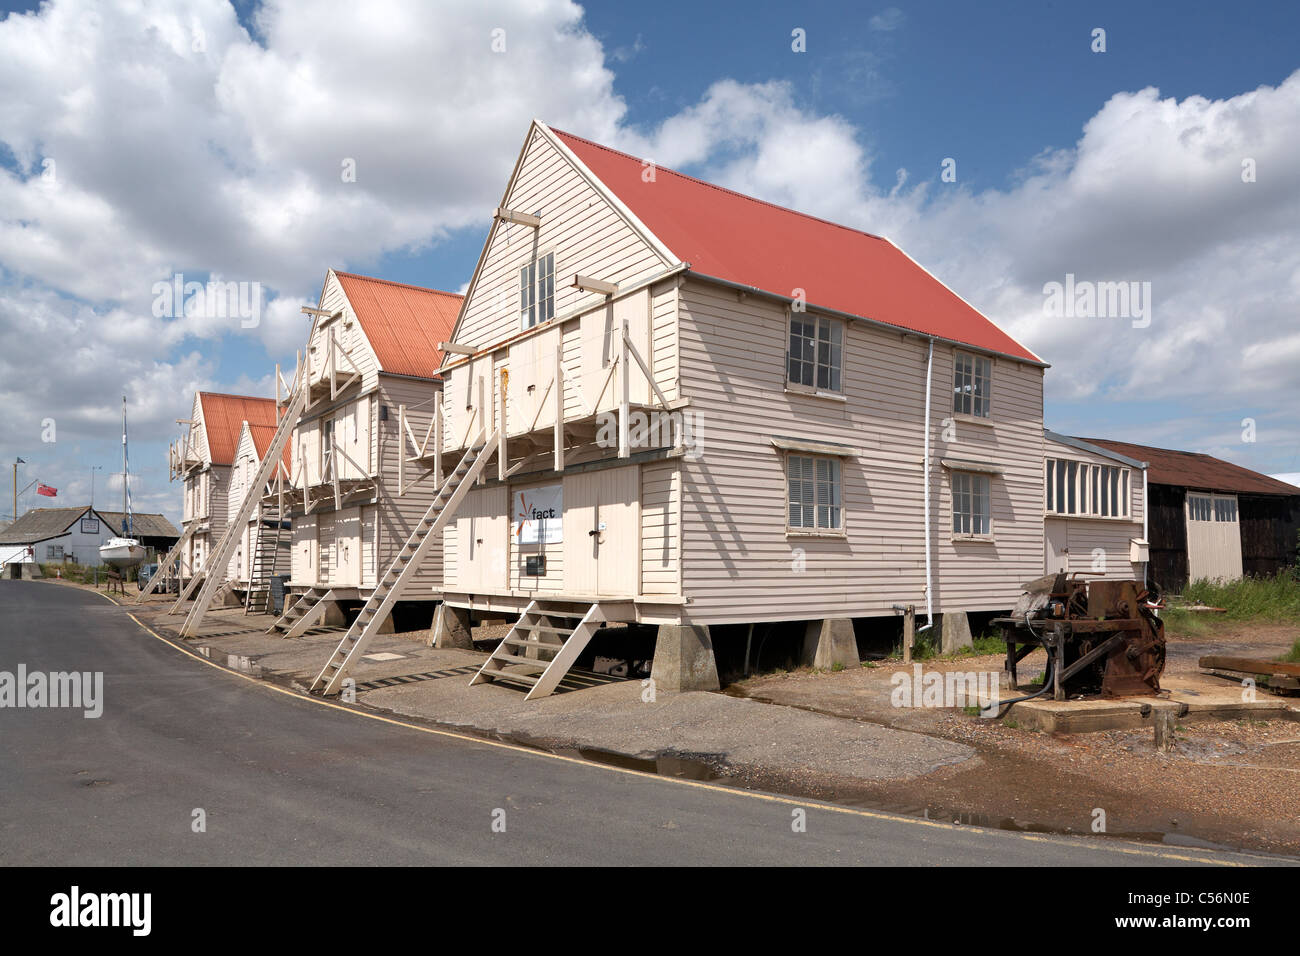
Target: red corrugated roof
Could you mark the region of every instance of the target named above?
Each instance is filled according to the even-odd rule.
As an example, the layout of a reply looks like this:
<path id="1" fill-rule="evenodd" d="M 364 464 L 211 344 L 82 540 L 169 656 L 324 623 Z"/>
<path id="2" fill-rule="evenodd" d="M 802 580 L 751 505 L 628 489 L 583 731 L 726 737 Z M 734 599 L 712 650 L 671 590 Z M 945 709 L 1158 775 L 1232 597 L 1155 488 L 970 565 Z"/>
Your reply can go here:
<path id="1" fill-rule="evenodd" d="M 1300 488 L 1205 454 L 1159 448 L 1103 439 L 1082 438 L 1082 440 L 1138 460 L 1148 462 L 1148 482 L 1155 484 L 1182 486 L 1198 490 L 1283 495 L 1300 495 Z"/>
<path id="2" fill-rule="evenodd" d="M 276 425 L 275 399 L 206 392 L 199 393 L 209 452 L 213 464 L 228 465 L 234 461 L 243 421 L 248 421 L 252 425 Z"/>
<path id="3" fill-rule="evenodd" d="M 344 291 L 384 371 L 398 374 L 434 378 L 442 358 L 437 343 L 451 339 L 463 296 L 456 294 L 336 271 Z"/>
<path id="4" fill-rule="evenodd" d="M 955 294 L 886 239 L 761 201 L 659 166 L 653 182 L 642 181 L 643 160 L 558 130 L 551 131 L 681 260 L 689 263 L 693 271 L 793 298 L 795 288 L 805 290 L 807 303 L 1035 362 L 1041 360 Z"/>
<path id="5" fill-rule="evenodd" d="M 275 425 L 254 425 L 250 423 L 249 427 L 251 436 L 260 462 L 265 456 L 276 430 Z M 292 447 L 291 442 L 286 441 L 282 454 L 282 460 L 286 470 L 291 476 L 291 455 Z"/>

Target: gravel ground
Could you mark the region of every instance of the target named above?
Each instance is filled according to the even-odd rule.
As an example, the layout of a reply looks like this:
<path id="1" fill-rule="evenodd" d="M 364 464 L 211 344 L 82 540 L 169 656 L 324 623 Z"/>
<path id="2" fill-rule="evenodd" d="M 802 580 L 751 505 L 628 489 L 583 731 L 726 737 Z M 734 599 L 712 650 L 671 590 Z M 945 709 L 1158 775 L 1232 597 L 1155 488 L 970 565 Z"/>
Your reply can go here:
<path id="1" fill-rule="evenodd" d="M 924 778 L 924 788 L 893 786 L 842 788 L 867 803 L 990 825 L 1072 832 L 1092 832 L 1097 809 L 1105 812 L 1106 832 L 1186 844 L 1206 843 L 1292 853 L 1300 848 L 1300 723 L 1287 720 L 1198 722 L 1180 726 L 1172 753 L 1157 753 L 1149 730 L 1046 735 L 951 710 L 897 709 L 889 705 L 890 675 L 904 667 L 890 662 L 878 667 L 819 674 L 806 671 L 753 678 L 734 690 L 770 701 L 912 730 L 972 746 L 981 759 L 937 770 Z M 1168 675 L 1197 675 L 1196 660 L 1210 652 L 1269 657 L 1288 649 L 1295 636 L 1294 627 L 1236 625 L 1193 640 L 1170 635 Z M 1002 658 L 998 655 L 925 662 L 926 669 L 975 671 L 1000 669 Z M 1022 682 L 1043 671 L 1044 655 L 1039 651 L 1021 663 Z"/>

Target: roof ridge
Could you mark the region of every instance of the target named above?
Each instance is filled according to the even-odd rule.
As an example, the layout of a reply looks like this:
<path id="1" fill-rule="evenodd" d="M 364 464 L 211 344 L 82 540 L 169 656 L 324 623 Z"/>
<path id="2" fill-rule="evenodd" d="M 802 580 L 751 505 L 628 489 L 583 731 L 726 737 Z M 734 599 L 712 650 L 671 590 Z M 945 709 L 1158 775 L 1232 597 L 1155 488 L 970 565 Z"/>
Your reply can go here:
<path id="1" fill-rule="evenodd" d="M 1143 448 L 1171 453 L 1207 458 L 1241 468 L 1245 467 L 1223 459 L 1217 458 L 1207 453 L 1149 445 L 1116 439 L 1094 438 L 1079 436 L 1069 436 L 1081 441 L 1127 445 L 1136 448 Z"/>
<path id="2" fill-rule="evenodd" d="M 886 237 L 839 223 L 728 188 L 690 175 L 666 166 L 655 164 L 656 172 L 664 172 L 720 192 L 809 220 L 868 237 L 883 242 L 891 242 Z M 565 131 L 550 127 L 553 132 L 584 143 L 595 148 L 638 162 L 644 162 L 644 160 L 622 151 Z"/>
<path id="3" fill-rule="evenodd" d="M 405 283 L 334 269 L 335 274 L 342 277 L 353 278 L 411 289 L 416 291 L 464 299 L 463 294 Z"/>
<path id="4" fill-rule="evenodd" d="M 198 390 L 198 394 L 216 397 L 224 397 L 263 402 L 274 402 L 275 398 L 232 393 L 225 393 L 202 390 Z"/>

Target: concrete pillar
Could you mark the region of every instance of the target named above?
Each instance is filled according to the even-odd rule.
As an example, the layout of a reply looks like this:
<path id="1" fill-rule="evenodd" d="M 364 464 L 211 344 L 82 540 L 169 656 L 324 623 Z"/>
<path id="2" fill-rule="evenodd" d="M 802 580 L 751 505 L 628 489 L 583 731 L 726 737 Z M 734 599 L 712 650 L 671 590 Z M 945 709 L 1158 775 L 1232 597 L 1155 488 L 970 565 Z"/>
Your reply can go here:
<path id="1" fill-rule="evenodd" d="M 720 686 L 709 628 L 705 626 L 675 625 L 659 625 L 651 676 L 656 691 L 719 690 Z"/>
<path id="2" fill-rule="evenodd" d="M 964 611 L 948 611 L 941 614 L 940 629 L 940 650 L 942 654 L 955 654 L 963 648 L 972 648 L 973 643 L 967 616 Z"/>
<path id="3" fill-rule="evenodd" d="M 435 610 L 432 631 L 431 645 L 438 648 L 450 648 L 473 649 L 469 610 L 452 606 L 442 601 Z"/>
<path id="4" fill-rule="evenodd" d="M 380 634 L 392 634 L 396 631 L 391 610 L 383 619 L 375 633 Z"/>
<path id="5" fill-rule="evenodd" d="M 830 670 L 838 663 L 846 668 L 855 667 L 860 663 L 852 621 L 848 617 L 808 621 L 806 629 L 802 657 L 803 666 Z"/>
<path id="6" fill-rule="evenodd" d="M 340 603 L 336 601 L 323 602 L 323 616 L 320 622 L 321 626 L 340 627 L 347 628 L 349 623 Z"/>

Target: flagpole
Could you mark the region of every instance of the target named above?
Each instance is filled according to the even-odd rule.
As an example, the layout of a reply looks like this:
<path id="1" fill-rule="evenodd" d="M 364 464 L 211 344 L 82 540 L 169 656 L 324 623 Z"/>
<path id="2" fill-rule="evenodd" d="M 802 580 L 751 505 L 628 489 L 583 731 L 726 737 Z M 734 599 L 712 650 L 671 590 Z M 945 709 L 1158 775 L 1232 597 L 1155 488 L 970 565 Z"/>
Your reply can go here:
<path id="1" fill-rule="evenodd" d="M 18 496 L 17 481 L 17 473 L 18 465 L 26 462 L 21 457 L 17 457 L 13 466 L 13 520 L 17 521 L 19 517 L 17 511 Z"/>

